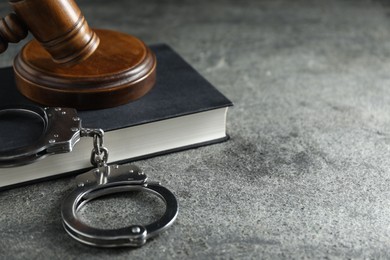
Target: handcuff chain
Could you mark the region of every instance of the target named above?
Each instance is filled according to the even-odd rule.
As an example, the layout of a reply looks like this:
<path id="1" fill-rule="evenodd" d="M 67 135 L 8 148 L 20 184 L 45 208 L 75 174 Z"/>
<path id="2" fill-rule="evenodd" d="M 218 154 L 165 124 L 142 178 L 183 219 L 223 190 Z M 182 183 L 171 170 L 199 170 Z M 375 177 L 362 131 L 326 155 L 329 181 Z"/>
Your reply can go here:
<path id="1" fill-rule="evenodd" d="M 91 156 L 90 161 L 93 166 L 98 167 L 107 166 L 108 156 L 109 155 L 108 150 L 104 145 L 104 131 L 101 129 L 97 129 L 81 128 L 80 131 L 80 136 L 83 137 L 93 137 L 93 148 L 91 152 Z"/>

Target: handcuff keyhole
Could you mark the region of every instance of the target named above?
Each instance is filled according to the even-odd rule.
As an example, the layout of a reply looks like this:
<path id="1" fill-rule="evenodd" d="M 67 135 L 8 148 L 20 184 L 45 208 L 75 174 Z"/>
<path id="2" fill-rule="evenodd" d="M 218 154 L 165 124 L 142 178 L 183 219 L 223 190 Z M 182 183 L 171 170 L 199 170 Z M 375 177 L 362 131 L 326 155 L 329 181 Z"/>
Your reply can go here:
<path id="1" fill-rule="evenodd" d="M 0 152 L 4 152 L 10 150 L 26 147 L 33 144 L 40 138 L 44 131 L 45 125 L 43 119 L 37 114 L 20 111 L 17 112 L 0 114 Z"/>
<path id="2" fill-rule="evenodd" d="M 166 210 L 166 204 L 157 196 L 147 192 L 135 191 L 125 192 L 103 196 L 90 201 L 77 211 L 78 219 L 90 227 L 101 229 L 117 229 L 137 225 L 147 225 L 160 219 L 164 214 Z"/>

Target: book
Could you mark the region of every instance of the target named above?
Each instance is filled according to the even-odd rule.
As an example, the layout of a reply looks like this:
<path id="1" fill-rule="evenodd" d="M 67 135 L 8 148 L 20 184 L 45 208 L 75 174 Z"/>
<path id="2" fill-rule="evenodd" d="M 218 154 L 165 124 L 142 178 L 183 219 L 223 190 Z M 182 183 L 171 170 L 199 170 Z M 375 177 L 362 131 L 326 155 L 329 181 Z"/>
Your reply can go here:
<path id="1" fill-rule="evenodd" d="M 233 103 L 222 94 L 166 44 L 150 46 L 157 56 L 157 82 L 153 89 L 142 98 L 122 106 L 106 109 L 83 111 L 77 111 L 82 121 L 82 126 L 86 128 L 100 128 L 105 131 L 104 142 L 110 153 L 109 164 L 129 162 L 164 154 L 224 141 L 228 139 L 226 131 L 226 118 L 228 109 Z M 0 168 L 0 188 L 8 187 L 65 175 L 75 174 L 87 171 L 93 167 L 90 163 L 90 154 L 93 147 L 92 138 L 83 137 L 75 146 L 72 152 L 52 155 L 28 165 L 6 168 Z M 17 92 L 14 81 L 13 68 L 1 68 L 0 73 L 0 106 L 11 105 L 29 105 L 34 104 Z M 7 127 L 1 127 L 2 120 L 0 115 L 0 151 L 5 151 L 21 140 L 17 134 L 33 135 L 35 131 L 24 126 L 22 121 L 20 126 L 15 126 L 15 122 Z"/>

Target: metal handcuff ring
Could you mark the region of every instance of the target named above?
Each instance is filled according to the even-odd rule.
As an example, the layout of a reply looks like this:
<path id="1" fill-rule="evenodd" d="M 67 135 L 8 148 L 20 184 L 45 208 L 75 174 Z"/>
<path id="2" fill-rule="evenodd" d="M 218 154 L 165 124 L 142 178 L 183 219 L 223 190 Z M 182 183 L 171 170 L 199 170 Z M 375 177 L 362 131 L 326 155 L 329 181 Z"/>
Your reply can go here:
<path id="1" fill-rule="evenodd" d="M 63 108 L 43 108 L 35 106 L 7 106 L 5 107 L 0 107 L 0 116 L 9 115 L 28 114 L 40 119 L 43 125 L 43 129 L 39 138 L 32 144 L 22 147 L 0 152 L 0 167 L 8 167 L 19 166 L 31 163 L 43 158 L 49 155 L 68 152 L 72 151 L 73 147 L 80 139 L 80 135 L 81 123 L 78 117 L 75 109 Z"/>
<path id="2" fill-rule="evenodd" d="M 155 236 L 171 226 L 178 216 L 178 205 L 175 195 L 170 191 L 156 182 L 149 182 L 145 174 L 136 166 L 131 164 L 115 165 L 107 165 L 108 152 L 103 143 L 103 129 L 85 129 L 81 127 L 81 120 L 77 115 L 77 110 L 69 108 L 42 108 L 31 106 L 20 106 L 18 107 L 7 107 L 0 109 L 0 115 L 20 113 L 29 113 L 41 118 L 43 123 L 43 132 L 37 141 L 32 145 L 0 153 L 0 167 L 18 166 L 30 163 L 49 155 L 72 151 L 74 145 L 84 136 L 91 136 L 94 140 L 94 147 L 91 154 L 91 162 L 96 168 L 76 177 L 77 186 L 63 201 L 61 208 L 62 219 L 64 228 L 69 235 L 80 242 L 89 245 L 101 247 L 123 247 L 127 246 L 138 247 L 146 243 L 147 239 Z M 145 191 L 158 196 L 166 204 L 166 211 L 160 219 L 148 225 L 135 225 L 118 229 L 100 229 L 91 227 L 83 223 L 78 217 L 77 212 L 91 200 L 104 196 L 129 191 Z"/>
<path id="3" fill-rule="evenodd" d="M 167 189 L 158 183 L 148 182 L 144 173 L 136 166 L 128 164 L 122 165 L 105 166 L 94 169 L 89 172 L 76 177 L 78 187 L 67 196 L 62 205 L 62 217 L 64 226 L 66 230 L 72 237 L 81 242 L 86 244 L 103 247 L 132 246 L 136 247 L 145 244 L 146 240 L 154 236 L 168 228 L 176 219 L 178 212 L 178 205 L 175 196 Z M 136 225 L 114 230 L 104 230 L 91 227 L 86 225 L 79 220 L 76 212 L 88 202 L 99 197 L 111 194 L 128 191 L 144 191 L 152 193 L 160 197 L 166 203 L 166 213 L 157 221 L 147 225 Z"/>

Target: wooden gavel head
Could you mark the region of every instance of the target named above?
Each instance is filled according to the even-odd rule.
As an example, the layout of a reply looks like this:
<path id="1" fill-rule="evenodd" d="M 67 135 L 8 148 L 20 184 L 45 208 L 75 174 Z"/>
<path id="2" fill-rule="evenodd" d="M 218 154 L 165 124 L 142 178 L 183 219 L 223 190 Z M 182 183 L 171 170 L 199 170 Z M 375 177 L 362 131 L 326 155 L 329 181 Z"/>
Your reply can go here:
<path id="1" fill-rule="evenodd" d="M 15 79 L 18 90 L 28 98 L 43 105 L 72 107 L 80 109 L 93 109 L 117 106 L 139 98 L 148 92 L 155 83 L 156 58 L 152 51 L 140 40 L 130 35 L 107 30 L 92 30 L 74 0 L 8 0 L 14 11 L 0 21 L 0 54 L 6 50 L 9 42 L 16 43 L 25 38 L 30 30 L 35 39 L 28 43 L 15 58 L 14 63 Z"/>
<path id="2" fill-rule="evenodd" d="M 18 42 L 27 36 L 27 29 L 31 32 L 35 38 L 50 54 L 56 63 L 71 65 L 75 64 L 86 59 L 95 51 L 99 44 L 99 39 L 93 30 L 91 30 L 76 3 L 72 0 L 63 1 L 59 0 L 52 1 L 34 0 L 10 0 L 9 2 L 15 12 L 7 16 L 0 21 L 0 52 L 5 51 L 9 42 Z"/>

